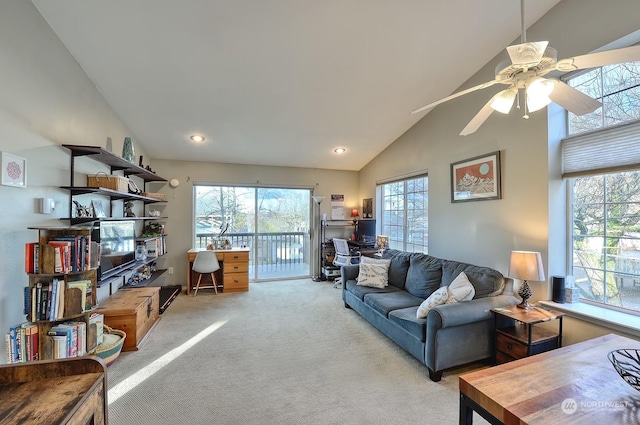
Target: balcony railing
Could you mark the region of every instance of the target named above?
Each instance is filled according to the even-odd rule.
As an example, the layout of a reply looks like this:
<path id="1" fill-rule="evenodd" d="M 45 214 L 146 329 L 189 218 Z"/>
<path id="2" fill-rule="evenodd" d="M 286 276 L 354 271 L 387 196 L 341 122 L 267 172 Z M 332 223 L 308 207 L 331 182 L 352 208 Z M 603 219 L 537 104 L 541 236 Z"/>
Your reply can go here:
<path id="1" fill-rule="evenodd" d="M 309 274 L 309 264 L 311 264 L 309 234 L 302 232 L 284 232 L 278 233 L 226 233 L 222 239 L 228 239 L 234 247 L 245 247 L 250 249 L 250 278 L 255 278 L 256 266 L 259 280 L 267 277 L 274 278 L 280 278 L 305 275 Z M 196 233 L 196 248 L 206 248 L 208 244 L 214 244 L 218 237 L 218 233 Z"/>

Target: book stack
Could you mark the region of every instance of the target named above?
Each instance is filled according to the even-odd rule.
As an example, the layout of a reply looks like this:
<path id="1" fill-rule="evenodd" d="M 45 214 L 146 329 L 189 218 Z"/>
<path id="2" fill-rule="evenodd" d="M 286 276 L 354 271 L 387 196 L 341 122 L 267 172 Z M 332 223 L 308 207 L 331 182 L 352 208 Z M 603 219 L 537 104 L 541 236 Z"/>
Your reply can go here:
<path id="1" fill-rule="evenodd" d="M 41 246 L 36 242 L 25 243 L 25 272 L 33 274 L 44 272 L 47 273 L 59 273 L 64 274 L 74 272 L 82 272 L 96 267 L 96 262 L 92 260 L 92 254 L 96 256 L 97 243 L 92 243 L 90 235 L 70 235 L 66 236 L 58 236 L 52 237 L 48 243 Z M 52 254 L 43 254 L 43 251 L 50 252 Z"/>
<path id="2" fill-rule="evenodd" d="M 39 360 L 40 356 L 39 343 L 39 333 L 37 323 L 26 322 L 21 324 L 11 327 L 5 337 L 6 347 L 6 357 L 7 363 L 22 363 L 30 361 Z"/>
<path id="3" fill-rule="evenodd" d="M 53 339 L 52 350 L 52 358 L 55 359 L 84 356 L 87 352 L 87 331 L 85 322 L 77 322 L 71 321 L 56 325 L 50 328 L 47 334 Z"/>
<path id="4" fill-rule="evenodd" d="M 25 286 L 24 295 L 24 314 L 27 315 L 27 319 L 34 322 L 38 321 L 47 320 L 51 321 L 64 319 L 65 314 L 70 315 L 77 314 L 91 310 L 93 307 L 92 299 L 93 286 L 91 280 L 80 280 L 65 283 L 64 279 L 53 278 L 51 282 L 40 282 L 30 288 Z M 71 312 L 65 312 L 65 304 L 71 304 L 78 307 Z M 67 291 L 76 288 L 80 291 Z M 66 300 L 71 297 L 72 301 Z M 76 297 L 78 301 L 73 301 Z"/>

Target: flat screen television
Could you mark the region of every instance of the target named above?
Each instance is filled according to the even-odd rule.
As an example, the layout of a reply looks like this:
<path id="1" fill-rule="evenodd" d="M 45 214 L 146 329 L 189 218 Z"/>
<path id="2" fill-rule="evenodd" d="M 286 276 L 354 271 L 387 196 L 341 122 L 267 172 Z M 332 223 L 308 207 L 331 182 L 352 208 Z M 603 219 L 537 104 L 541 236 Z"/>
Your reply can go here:
<path id="1" fill-rule="evenodd" d="M 92 236 L 92 240 L 99 241 L 100 247 L 100 265 L 98 269 L 98 280 L 104 279 L 114 275 L 120 270 L 135 261 L 135 221 L 131 220 L 121 220 L 117 221 L 100 221 L 93 231 Z"/>
<path id="2" fill-rule="evenodd" d="M 366 245 L 374 245 L 376 240 L 376 219 L 364 219 L 358 221 L 356 225 L 355 238 L 355 242 Z"/>

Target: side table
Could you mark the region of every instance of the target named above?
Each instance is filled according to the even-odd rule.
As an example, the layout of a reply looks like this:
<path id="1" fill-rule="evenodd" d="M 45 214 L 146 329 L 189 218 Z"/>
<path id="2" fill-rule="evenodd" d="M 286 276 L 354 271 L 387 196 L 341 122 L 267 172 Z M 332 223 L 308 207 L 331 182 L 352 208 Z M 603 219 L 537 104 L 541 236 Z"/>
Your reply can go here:
<path id="1" fill-rule="evenodd" d="M 514 306 L 503 308 L 495 308 L 491 310 L 494 314 L 496 328 L 495 332 L 496 340 L 496 363 L 500 364 L 548 351 L 562 346 L 562 321 L 564 313 L 535 307 L 528 310 Z M 535 324 L 558 320 L 558 328 L 557 332 Z M 500 318 L 510 319 L 511 326 L 499 327 L 498 323 Z"/>

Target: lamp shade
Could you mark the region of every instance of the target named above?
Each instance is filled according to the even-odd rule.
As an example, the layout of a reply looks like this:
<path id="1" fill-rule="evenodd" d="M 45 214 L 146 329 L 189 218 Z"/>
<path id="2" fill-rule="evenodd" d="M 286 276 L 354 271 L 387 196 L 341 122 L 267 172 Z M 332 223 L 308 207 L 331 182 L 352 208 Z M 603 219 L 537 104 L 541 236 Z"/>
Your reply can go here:
<path id="1" fill-rule="evenodd" d="M 351 210 L 351 216 L 352 218 L 356 218 L 360 216 L 359 215 L 358 210 L 354 208 L 354 209 Z"/>
<path id="2" fill-rule="evenodd" d="M 522 251 L 512 251 L 510 261 L 509 277 L 527 281 L 545 281 L 545 275 L 540 252 Z"/>

